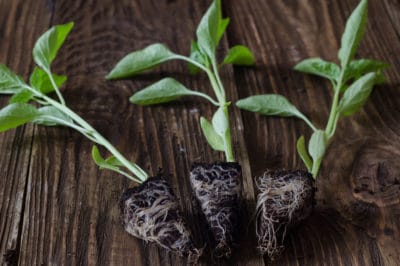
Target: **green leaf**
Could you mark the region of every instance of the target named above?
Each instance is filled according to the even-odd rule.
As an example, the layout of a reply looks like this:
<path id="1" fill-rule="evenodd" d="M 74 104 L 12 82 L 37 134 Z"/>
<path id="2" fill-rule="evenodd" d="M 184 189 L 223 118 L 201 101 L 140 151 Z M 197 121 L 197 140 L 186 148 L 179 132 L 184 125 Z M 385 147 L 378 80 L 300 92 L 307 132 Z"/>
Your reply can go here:
<path id="1" fill-rule="evenodd" d="M 220 7 L 220 19 L 218 27 L 217 38 L 217 46 L 220 41 L 228 26 L 230 22 L 230 18 L 226 18 L 222 19 L 222 12 Z"/>
<path id="2" fill-rule="evenodd" d="M 355 60 L 351 61 L 346 69 L 344 77 L 344 82 L 345 82 L 351 79 L 357 79 L 361 77 L 363 75 L 372 72 L 377 72 L 389 67 L 390 67 L 390 65 L 384 62 L 380 61 L 365 59 L 361 59 L 359 60 Z"/>
<path id="3" fill-rule="evenodd" d="M 33 93 L 31 91 L 27 90 L 23 90 L 15 94 L 10 98 L 9 103 L 25 103 L 29 102 L 32 98 L 33 97 Z"/>
<path id="4" fill-rule="evenodd" d="M 179 82 L 171 78 L 165 78 L 135 93 L 130 99 L 131 102 L 138 105 L 150 105 L 164 103 L 176 100 L 177 99 L 182 96 L 191 95 L 195 93 L 188 89 L 183 85 Z"/>
<path id="5" fill-rule="evenodd" d="M 200 64 L 205 65 L 207 64 L 207 60 L 203 54 L 198 46 L 197 42 L 193 41 L 192 40 L 191 47 L 190 58 L 199 63 Z M 198 67 L 190 63 L 188 64 L 189 72 L 192 74 L 196 74 L 202 70 Z"/>
<path id="6" fill-rule="evenodd" d="M 371 93 L 377 77 L 376 73 L 368 73 L 363 76 L 352 84 L 345 92 L 339 104 L 338 108 L 338 112 L 344 116 L 348 116 L 352 114 L 361 109 L 368 99 Z"/>
<path id="7" fill-rule="evenodd" d="M 11 104 L 0 110 L 0 132 L 2 132 L 10 129 L 15 128 L 26 123 L 30 122 L 40 115 L 38 111 L 34 106 L 28 104 L 22 103 L 15 103 Z"/>
<path id="8" fill-rule="evenodd" d="M 101 169 L 107 169 L 118 172 L 119 171 L 119 167 L 114 165 L 111 163 L 106 161 L 101 155 L 97 147 L 97 146 L 94 145 L 92 149 L 92 157 L 94 161 L 99 167 Z"/>
<path id="9" fill-rule="evenodd" d="M 311 59 L 306 59 L 297 64 L 294 68 L 295 70 L 306 73 L 320 76 L 332 80 L 330 81 L 334 81 L 338 79 L 340 74 L 340 67 L 334 63 L 325 61 L 319 58 L 309 58 Z"/>
<path id="10" fill-rule="evenodd" d="M 316 130 L 312 135 L 309 142 L 309 148 L 308 146 L 309 153 L 311 156 L 313 160 L 314 164 L 315 164 L 320 161 L 323 157 L 325 153 L 326 149 L 326 139 L 325 132 L 321 130 Z"/>
<path id="11" fill-rule="evenodd" d="M 298 139 L 297 144 L 297 151 L 305 165 L 308 171 L 311 172 L 312 168 L 312 162 L 311 158 L 310 158 L 305 145 L 305 140 L 304 136 L 302 136 Z"/>
<path id="12" fill-rule="evenodd" d="M 107 158 L 106 157 L 105 161 L 107 164 L 112 165 L 118 167 L 124 166 L 122 162 L 121 164 L 121 160 L 120 162 L 115 156 L 111 156 Z"/>
<path id="13" fill-rule="evenodd" d="M 248 66 L 254 65 L 255 61 L 254 57 L 251 51 L 246 46 L 238 45 L 231 48 L 230 49 L 227 54 L 223 61 L 223 64 L 230 64 Z"/>
<path id="14" fill-rule="evenodd" d="M 208 120 L 203 117 L 201 117 L 200 122 L 203 133 L 207 141 L 214 150 L 219 151 L 224 151 L 224 142 L 221 136 L 216 133 L 212 125 Z"/>
<path id="15" fill-rule="evenodd" d="M 19 92 L 27 86 L 23 79 L 14 73 L 8 68 L 4 65 L 0 63 L 0 94 L 14 94 Z"/>
<path id="16" fill-rule="evenodd" d="M 47 94 L 55 90 L 54 89 L 54 88 L 47 73 L 41 69 L 37 67 L 35 67 L 33 72 L 31 73 L 30 80 L 30 85 L 37 90 L 45 94 Z M 60 75 L 52 74 L 54 80 L 58 88 L 59 88 L 66 82 L 67 78 L 66 76 L 62 75 Z"/>
<path id="17" fill-rule="evenodd" d="M 33 49 L 33 56 L 34 60 L 38 66 L 45 70 L 49 70 L 51 64 L 55 58 L 60 48 L 64 42 L 75 23 L 71 22 L 66 24 L 54 26 L 42 35 L 37 41 Z"/>
<path id="18" fill-rule="evenodd" d="M 263 115 L 276 116 L 287 117 L 294 116 L 298 117 L 303 118 L 304 115 L 292 104 L 284 97 L 280 95 L 272 94 L 267 94 L 263 95 L 258 95 L 239 100 L 236 104 L 239 108 L 250 111 L 262 114 Z"/>
<path id="19" fill-rule="evenodd" d="M 198 44 L 201 50 L 211 58 L 215 58 L 215 51 L 226 27 L 230 20 L 222 20 L 221 4 L 221 0 L 214 0 L 210 7 L 202 18 L 196 31 L 197 39 Z"/>
<path id="20" fill-rule="evenodd" d="M 213 116 L 212 121 L 212 125 L 214 129 L 215 132 L 220 136 L 224 138 L 229 129 L 229 123 L 227 113 L 227 108 L 225 107 L 219 107 Z"/>
<path id="21" fill-rule="evenodd" d="M 362 0 L 359 4 L 348 19 L 346 24 L 344 33 L 342 37 L 341 43 L 341 47 L 338 54 L 339 60 L 340 58 L 342 68 L 346 68 L 348 64 L 353 58 L 357 50 L 366 28 L 368 8 L 368 0 Z"/>
<path id="22" fill-rule="evenodd" d="M 165 45 L 158 43 L 148 46 L 141 50 L 130 53 L 120 60 L 117 64 L 106 77 L 106 79 L 115 79 L 126 78 L 140 73 L 147 70 L 154 68 L 163 63 L 169 60 L 176 59 L 176 55 L 168 49 Z"/>
<path id="23" fill-rule="evenodd" d="M 64 122 L 68 124 L 72 124 L 74 123 L 72 119 L 69 116 L 62 112 L 58 109 L 52 106 L 45 106 L 38 109 L 40 115 L 33 121 L 36 124 L 47 126 L 51 126 L 66 125 L 62 122 Z"/>

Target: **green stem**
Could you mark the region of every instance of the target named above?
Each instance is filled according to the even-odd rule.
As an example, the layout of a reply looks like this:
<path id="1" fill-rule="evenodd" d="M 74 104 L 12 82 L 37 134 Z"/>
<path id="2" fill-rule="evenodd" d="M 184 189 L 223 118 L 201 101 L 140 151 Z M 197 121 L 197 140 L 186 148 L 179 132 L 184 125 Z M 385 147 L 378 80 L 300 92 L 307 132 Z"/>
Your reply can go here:
<path id="1" fill-rule="evenodd" d="M 221 105 L 220 104 L 208 95 L 207 94 L 196 91 L 192 91 L 192 95 L 193 95 L 205 98 L 206 99 L 212 103 L 213 105 L 217 106 Z"/>
<path id="2" fill-rule="evenodd" d="M 322 159 L 321 157 L 321 159 L 316 161 L 317 162 L 313 162 L 311 173 L 314 179 L 316 179 L 317 176 L 321 165 Z"/>
<path id="3" fill-rule="evenodd" d="M 235 158 L 234 157 L 232 144 L 230 128 L 229 115 L 228 110 L 228 106 L 226 105 L 222 108 L 224 108 L 224 112 L 228 125 L 228 129 L 223 139 L 224 140 L 224 144 L 225 150 L 224 150 L 227 163 L 228 162 L 235 162 Z"/>
<path id="4" fill-rule="evenodd" d="M 28 86 L 27 88 L 31 91 L 36 95 L 74 120 L 80 127 L 73 126 L 71 127 L 82 133 L 91 140 L 96 143 L 104 147 L 123 164 L 124 168 L 125 167 L 139 179 L 137 179 L 129 175 L 127 177 L 136 182 L 141 183 L 145 181 L 148 177 L 148 174 L 136 164 L 132 163 L 123 156 L 113 145 L 77 114 L 66 106 L 39 92 Z"/>
<path id="5" fill-rule="evenodd" d="M 316 128 L 312 122 L 304 115 L 299 115 L 298 117 L 304 121 L 314 132 L 318 130 L 318 128 Z"/>
<path id="6" fill-rule="evenodd" d="M 212 70 L 209 70 L 209 77 L 216 95 L 219 95 L 219 103 L 223 110 L 224 115 L 228 125 L 227 130 L 223 137 L 224 145 L 224 151 L 227 162 L 236 162 L 233 153 L 233 147 L 231 137 L 230 121 L 228 107 L 229 104 L 226 103 L 226 96 L 224 87 L 221 81 L 215 59 L 211 59 Z"/>
<path id="7" fill-rule="evenodd" d="M 64 99 L 59 89 L 54 80 L 53 75 L 52 75 L 50 70 L 45 70 L 46 74 L 47 74 L 54 89 L 59 99 L 61 104 L 65 106 L 66 104 Z"/>
<path id="8" fill-rule="evenodd" d="M 183 60 L 190 63 L 203 70 L 207 75 L 209 79 L 214 92 L 217 98 L 218 102 L 217 102 L 209 96 L 205 94 L 198 92 L 194 94 L 205 98 L 215 105 L 224 108 L 224 112 L 226 120 L 228 124 L 228 130 L 224 136 L 223 135 L 224 147 L 225 147 L 224 151 L 227 162 L 235 162 L 233 152 L 233 148 L 230 129 L 228 107 L 227 107 L 225 90 L 219 75 L 218 70 L 217 64 L 215 59 L 211 59 L 212 70 L 188 57 L 180 55 L 176 55 L 175 58 L 178 59 Z"/>
<path id="9" fill-rule="evenodd" d="M 336 129 L 338 121 L 340 114 L 338 113 L 338 109 L 341 87 L 343 86 L 343 82 L 344 76 L 346 70 L 346 66 L 344 66 L 341 70 L 341 72 L 338 81 L 335 86 L 334 89 L 335 91 L 331 108 L 327 124 L 324 133 L 325 131 L 326 141 L 326 148 L 330 145 L 331 141 L 332 138 Z M 314 178 L 316 178 L 318 174 L 321 164 L 321 163 L 324 156 L 323 154 L 320 159 L 313 163 L 311 174 L 312 174 Z"/>

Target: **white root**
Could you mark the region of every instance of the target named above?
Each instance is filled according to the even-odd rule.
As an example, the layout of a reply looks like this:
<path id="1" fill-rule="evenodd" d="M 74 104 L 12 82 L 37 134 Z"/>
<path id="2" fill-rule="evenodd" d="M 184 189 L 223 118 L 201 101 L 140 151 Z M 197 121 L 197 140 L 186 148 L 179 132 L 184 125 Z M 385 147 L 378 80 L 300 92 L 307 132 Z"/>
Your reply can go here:
<path id="1" fill-rule="evenodd" d="M 256 215 L 256 232 L 258 239 L 258 247 L 262 254 L 266 254 L 272 259 L 281 253 L 284 248 L 283 243 L 287 232 L 290 228 L 306 218 L 311 212 L 313 203 L 314 193 L 313 180 L 307 172 L 301 171 L 296 171 L 292 172 L 281 170 L 283 171 L 267 171 L 258 181 L 257 186 L 260 192 L 257 198 Z"/>
<path id="2" fill-rule="evenodd" d="M 166 249 L 175 252 L 181 256 L 187 256 L 189 262 L 196 262 L 200 255 L 201 251 L 195 248 L 191 239 L 191 235 L 179 213 L 179 207 L 172 190 L 166 182 L 158 178 L 154 180 L 150 180 L 140 186 L 141 187 L 131 189 L 126 192 L 121 200 L 121 208 L 123 224 L 126 231 L 136 237 L 148 242 L 154 242 Z"/>

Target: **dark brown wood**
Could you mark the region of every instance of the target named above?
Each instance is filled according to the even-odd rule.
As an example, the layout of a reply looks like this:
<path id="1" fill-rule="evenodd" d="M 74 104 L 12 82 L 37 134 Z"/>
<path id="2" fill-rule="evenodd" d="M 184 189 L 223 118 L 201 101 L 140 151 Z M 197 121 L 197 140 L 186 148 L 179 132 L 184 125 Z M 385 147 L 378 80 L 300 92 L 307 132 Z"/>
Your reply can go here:
<path id="1" fill-rule="evenodd" d="M 54 72 L 67 74 L 69 79 L 63 90 L 68 105 L 87 120 L 127 156 L 154 175 L 162 167 L 172 185 L 198 246 L 210 239 L 204 219 L 191 193 L 189 181 L 189 170 L 192 162 L 223 160 L 223 155 L 210 149 L 203 138 L 199 124 L 200 116 L 211 117 L 214 107 L 194 97 L 177 103 L 149 108 L 133 106 L 127 100 L 133 92 L 165 76 L 173 76 L 192 89 L 212 92 L 205 75 L 190 76 L 182 62 L 171 62 L 148 74 L 127 81 L 107 82 L 103 77 L 123 55 L 155 42 L 165 42 L 174 52 L 187 53 L 197 25 L 211 1 L 170 0 L 166 1 L 59 0 L 38 1 L 0 0 L 0 61 L 27 78 L 33 66 L 30 54 L 34 41 L 51 25 L 74 21 L 75 27 L 55 63 Z M 241 238 L 231 260 L 216 262 L 210 257 L 209 246 L 200 264 L 247 265 L 398 265 L 400 242 L 400 114 L 399 110 L 400 50 L 400 6 L 396 0 L 371 0 L 368 31 L 359 51 L 359 56 L 383 60 L 392 63 L 392 68 L 387 71 L 388 83 L 377 88 L 365 108 L 353 117 L 341 121 L 318 180 L 317 208 L 313 215 L 291 234 L 287 242 L 287 248 L 280 258 L 272 263 L 257 254 L 251 217 L 254 213 L 255 195 L 253 179 L 268 168 L 304 168 L 295 151 L 296 140 L 302 134 L 309 136 L 311 132 L 302 122 L 292 119 L 270 119 L 232 108 L 233 136 L 236 156 L 243 169 L 243 193 L 245 200 Z M 130 236 L 123 229 L 119 221 L 118 198 L 125 189 L 135 184 L 116 174 L 98 170 L 91 159 L 91 142 L 72 130 L 61 128 L 47 128 L 29 125 L 0 134 L 0 253 L 21 265 L 185 265 L 185 260 Z M 295 72 L 291 68 L 300 60 L 314 55 L 334 61 L 346 18 L 357 4 L 357 0 L 335 1 L 292 1 L 232 0 L 223 2 L 224 15 L 231 17 L 231 24 L 223 41 L 224 48 L 240 43 L 247 45 L 255 52 L 257 63 L 255 68 L 225 68 L 222 77 L 230 99 L 234 102 L 239 98 L 262 93 L 279 93 L 285 95 L 322 128 L 328 114 L 331 96 L 328 82 Z M 0 106 L 6 105 L 8 97 L 0 97 Z"/>

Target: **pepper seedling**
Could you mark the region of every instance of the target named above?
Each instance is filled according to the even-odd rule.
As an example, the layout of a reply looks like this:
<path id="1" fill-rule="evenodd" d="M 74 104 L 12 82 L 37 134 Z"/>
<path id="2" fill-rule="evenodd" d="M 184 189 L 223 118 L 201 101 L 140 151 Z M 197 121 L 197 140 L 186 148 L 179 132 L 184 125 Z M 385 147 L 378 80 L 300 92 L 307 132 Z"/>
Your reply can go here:
<path id="1" fill-rule="evenodd" d="M 240 45 L 230 48 L 222 62 L 218 63 L 216 57 L 216 50 L 229 23 L 229 18 L 222 18 L 221 0 L 215 0 L 211 5 L 201 20 L 196 32 L 197 40 L 191 43 L 190 57 L 172 52 L 167 46 L 159 43 L 153 44 L 141 50 L 130 53 L 120 60 L 108 75 L 106 79 L 117 79 L 131 77 L 158 66 L 162 63 L 172 60 L 182 60 L 188 63 L 189 71 L 194 74 L 203 71 L 207 74 L 214 92 L 216 99 L 202 92 L 189 89 L 179 82 L 171 78 L 165 78 L 135 93 L 130 99 L 132 103 L 140 105 L 151 105 L 174 101 L 183 96 L 200 96 L 218 108 L 210 121 L 201 116 L 200 122 L 203 133 L 208 143 L 214 150 L 225 152 L 226 162 L 206 164 L 202 163 L 193 165 L 190 176 L 191 185 L 209 224 L 217 243 L 215 251 L 217 256 L 229 256 L 231 252 L 230 248 L 237 225 L 239 208 L 241 166 L 235 162 L 232 146 L 231 133 L 228 108 L 230 104 L 226 98 L 226 93 L 219 74 L 220 67 L 229 64 L 249 66 L 254 64 L 254 57 L 247 47 Z"/>
<path id="2" fill-rule="evenodd" d="M 388 67 L 387 63 L 367 59 L 353 60 L 365 31 L 367 20 L 367 0 L 362 0 L 347 21 L 344 33 L 341 40 L 341 47 L 338 53 L 338 58 L 340 62 L 340 66 L 332 62 L 327 62 L 320 58 L 312 58 L 304 60 L 295 66 L 295 70 L 320 76 L 329 79 L 332 84 L 334 94 L 329 117 L 325 129 L 319 129 L 311 121 L 283 96 L 272 94 L 253 96 L 240 100 L 236 104 L 239 108 L 269 116 L 292 117 L 300 118 L 310 127 L 313 132 L 309 141 L 307 150 L 304 135 L 297 140 L 297 150 L 308 171 L 315 180 L 317 176 L 325 153 L 332 141 L 340 118 L 349 116 L 361 109 L 368 99 L 372 91 L 374 85 L 384 82 L 385 78 L 381 72 L 384 68 Z M 268 171 L 259 181 L 260 193 L 257 206 L 258 217 L 257 234 L 259 238 L 259 249 L 273 258 L 281 249 L 287 228 L 293 226 L 306 217 L 311 212 L 314 195 L 314 180 L 311 179 L 310 174 L 304 171 Z"/>
<path id="3" fill-rule="evenodd" d="M 51 65 L 74 24 L 71 22 L 66 24 L 54 26 L 40 37 L 33 48 L 33 58 L 36 65 L 29 79 L 29 84 L 4 65 L 0 64 L 0 94 L 12 95 L 7 106 L 0 110 L 0 132 L 8 130 L 29 123 L 45 126 L 63 126 L 71 128 L 79 132 L 93 142 L 107 149 L 113 155 L 105 159 L 101 155 L 97 147 L 93 145 L 92 154 L 95 163 L 102 169 L 108 169 L 118 173 L 141 185 L 127 190 L 122 196 L 120 203 L 122 218 L 125 229 L 133 235 L 146 241 L 154 242 L 167 249 L 175 252 L 182 256 L 186 256 L 192 262 L 196 261 L 201 252 L 194 247 L 190 233 L 183 221 L 176 198 L 167 182 L 158 176 L 149 178 L 148 174 L 141 168 L 127 159 L 104 137 L 82 118 L 67 106 L 60 89 L 67 79 L 67 76 L 52 74 Z M 58 99 L 47 96 L 54 91 Z M 38 105 L 29 104 L 30 101 L 34 102 Z"/>

